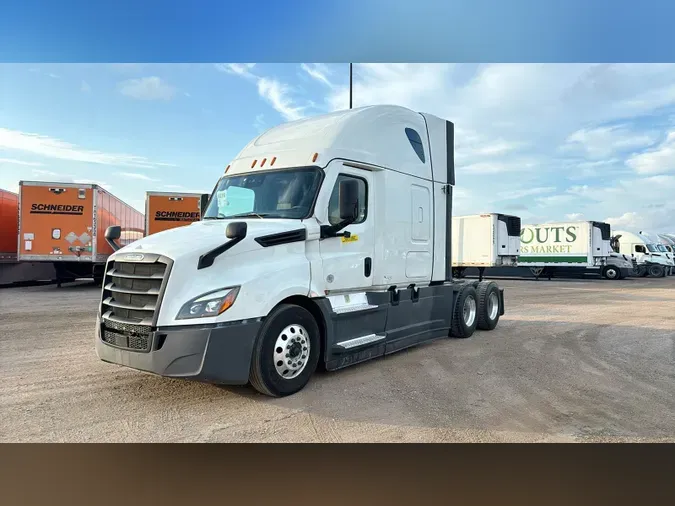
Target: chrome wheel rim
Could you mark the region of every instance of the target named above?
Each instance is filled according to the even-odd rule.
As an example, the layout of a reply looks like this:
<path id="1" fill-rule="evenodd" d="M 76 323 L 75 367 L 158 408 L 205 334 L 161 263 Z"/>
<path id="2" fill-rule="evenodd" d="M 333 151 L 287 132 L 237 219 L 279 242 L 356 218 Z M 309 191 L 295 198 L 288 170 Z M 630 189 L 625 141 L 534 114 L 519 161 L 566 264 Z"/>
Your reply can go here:
<path id="1" fill-rule="evenodd" d="M 613 279 L 617 276 L 617 271 L 613 268 L 609 268 L 606 274 L 608 278 Z"/>
<path id="2" fill-rule="evenodd" d="M 488 318 L 492 321 L 496 319 L 499 311 L 499 299 L 496 292 L 492 291 L 488 298 L 487 304 L 488 314 Z"/>
<path id="3" fill-rule="evenodd" d="M 311 346 L 307 330 L 302 326 L 297 324 L 293 324 L 286 327 L 281 331 L 276 340 L 273 352 L 273 356 L 275 368 L 280 377 L 288 380 L 293 379 L 300 375 L 305 368 L 309 360 Z"/>
<path id="4" fill-rule="evenodd" d="M 463 318 L 465 323 L 468 327 L 472 326 L 476 317 L 476 301 L 474 297 L 471 296 L 466 298 L 463 307 Z"/>

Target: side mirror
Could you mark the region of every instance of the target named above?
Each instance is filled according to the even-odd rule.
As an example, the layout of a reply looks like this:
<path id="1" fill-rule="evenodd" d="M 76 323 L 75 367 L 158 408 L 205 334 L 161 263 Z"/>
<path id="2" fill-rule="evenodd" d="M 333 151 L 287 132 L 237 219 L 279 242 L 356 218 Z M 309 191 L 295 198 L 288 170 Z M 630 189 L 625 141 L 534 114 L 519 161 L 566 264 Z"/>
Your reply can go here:
<path id="1" fill-rule="evenodd" d="M 359 200 L 359 191 L 358 182 L 353 179 L 340 181 L 339 190 L 339 212 L 341 220 L 350 220 L 354 221 L 358 218 Z"/>
<path id="2" fill-rule="evenodd" d="M 117 251 L 121 248 L 115 241 L 119 240 L 121 236 L 121 226 L 111 226 L 106 229 L 104 236 L 106 240 L 113 250 L 113 251 Z"/>
<path id="3" fill-rule="evenodd" d="M 200 217 L 203 217 L 209 202 L 210 194 L 202 194 L 200 197 Z"/>
<path id="4" fill-rule="evenodd" d="M 242 239 L 246 236 L 247 230 L 247 223 L 243 222 L 232 222 L 227 225 L 226 232 L 226 237 L 229 239 Z"/>

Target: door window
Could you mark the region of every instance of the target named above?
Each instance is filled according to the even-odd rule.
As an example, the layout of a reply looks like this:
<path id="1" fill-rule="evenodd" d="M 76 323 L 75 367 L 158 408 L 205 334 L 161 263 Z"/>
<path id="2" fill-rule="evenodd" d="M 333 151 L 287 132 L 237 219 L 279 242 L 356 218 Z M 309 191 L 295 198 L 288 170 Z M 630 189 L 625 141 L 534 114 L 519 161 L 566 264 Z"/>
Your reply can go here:
<path id="1" fill-rule="evenodd" d="M 339 189 L 341 181 L 351 179 L 356 180 L 359 186 L 359 206 L 358 217 L 354 224 L 358 224 L 364 222 L 367 216 L 367 196 L 368 198 L 367 185 L 365 179 L 358 177 L 345 174 L 339 174 L 334 187 L 329 203 L 328 216 L 329 214 L 329 224 L 334 225 L 340 223 L 339 202 Z"/>

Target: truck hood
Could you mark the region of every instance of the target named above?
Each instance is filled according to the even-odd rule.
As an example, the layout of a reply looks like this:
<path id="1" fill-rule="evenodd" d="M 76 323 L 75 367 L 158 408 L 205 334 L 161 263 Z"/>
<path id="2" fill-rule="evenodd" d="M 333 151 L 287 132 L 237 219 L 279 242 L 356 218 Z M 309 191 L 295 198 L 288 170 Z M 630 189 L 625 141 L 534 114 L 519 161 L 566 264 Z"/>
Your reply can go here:
<path id="1" fill-rule="evenodd" d="M 131 253 L 151 253 L 163 255 L 175 260 L 187 256 L 199 256 L 229 241 L 225 234 L 227 225 L 235 220 L 210 220 L 197 222 L 184 226 L 156 233 L 133 242 L 127 245 L 114 253 L 111 258 Z M 298 220 L 268 219 L 243 219 L 235 221 L 247 223 L 247 236 L 232 249 L 234 255 L 244 253 L 262 248 L 255 240 L 255 238 L 267 235 L 293 231 L 306 228 L 305 224 Z"/>

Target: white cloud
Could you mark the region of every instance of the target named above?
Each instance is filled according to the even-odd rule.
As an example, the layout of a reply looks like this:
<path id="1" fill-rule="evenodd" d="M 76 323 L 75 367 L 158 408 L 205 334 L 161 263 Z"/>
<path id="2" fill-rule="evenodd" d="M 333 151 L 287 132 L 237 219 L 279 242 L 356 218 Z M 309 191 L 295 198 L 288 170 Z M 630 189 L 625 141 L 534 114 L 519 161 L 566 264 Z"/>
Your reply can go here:
<path id="1" fill-rule="evenodd" d="M 263 78 L 259 78 L 257 82 L 258 93 L 264 99 L 287 120 L 291 121 L 300 119 L 304 116 L 303 113 L 304 108 L 296 105 L 293 100 L 289 97 L 289 87 L 274 79 Z"/>
<path id="2" fill-rule="evenodd" d="M 50 170 L 38 169 L 33 169 L 32 172 L 33 175 L 40 178 L 49 177 L 58 177 L 70 181 L 72 178 L 72 176 L 55 172 Z"/>
<path id="3" fill-rule="evenodd" d="M 15 159 L 0 158 L 0 165 L 8 165 L 31 166 L 42 166 L 45 164 L 38 162 L 34 162 Z"/>
<path id="4" fill-rule="evenodd" d="M 91 86 L 87 82 L 83 80 L 81 83 L 81 88 L 80 88 L 82 92 L 87 93 L 91 92 Z"/>
<path id="5" fill-rule="evenodd" d="M 249 74 L 250 70 L 254 68 L 256 64 L 254 63 L 218 63 L 214 66 L 219 70 L 225 72 L 241 75 Z"/>
<path id="6" fill-rule="evenodd" d="M 171 164 L 154 162 L 144 157 L 135 155 L 116 153 L 109 153 L 86 149 L 62 140 L 38 134 L 0 128 L 0 149 L 19 151 L 48 158 L 52 158 L 73 161 L 105 165 L 134 167 L 141 168 L 153 168 L 174 166 Z"/>
<path id="7" fill-rule="evenodd" d="M 580 129 L 571 134 L 562 148 L 567 151 L 578 150 L 594 159 L 607 159 L 620 152 L 624 152 L 647 147 L 653 145 L 659 138 L 658 132 L 650 131 L 635 132 L 626 125 L 614 125 L 601 127 Z"/>
<path id="8" fill-rule="evenodd" d="M 118 85 L 120 93 L 129 97 L 140 100 L 169 100 L 173 99 L 176 93 L 176 89 L 157 76 L 134 79 L 130 79 L 122 82 Z"/>
<path id="9" fill-rule="evenodd" d="M 608 223 L 615 229 L 625 228 L 632 229 L 639 228 L 642 218 L 635 212 L 627 212 L 617 217 L 609 217 L 604 220 Z"/>
<path id="10" fill-rule="evenodd" d="M 639 174 L 646 175 L 675 172 L 675 130 L 669 132 L 665 140 L 656 148 L 632 156 L 627 160 L 627 164 Z"/>
<path id="11" fill-rule="evenodd" d="M 556 190 L 556 187 L 551 186 L 547 187 L 523 188 L 522 189 L 502 192 L 501 192 L 496 195 L 502 200 L 514 200 L 523 198 L 527 196 L 539 195 L 541 194 L 550 193 Z"/>
<path id="12" fill-rule="evenodd" d="M 324 65 L 320 64 L 309 64 L 301 63 L 301 69 L 312 78 L 317 81 L 329 87 L 329 88 L 333 88 L 333 83 L 328 79 L 327 75 L 329 72 L 328 68 Z"/>
<path id="13" fill-rule="evenodd" d="M 151 181 L 155 182 L 160 180 L 154 179 L 144 174 L 139 173 L 123 172 L 118 172 L 114 174 L 116 175 L 125 178 L 129 179 L 133 179 L 147 181 Z"/>
<path id="14" fill-rule="evenodd" d="M 230 63 L 228 64 L 221 63 L 215 64 L 215 68 L 220 71 L 236 75 L 256 83 L 258 94 L 288 121 L 291 121 L 303 118 L 306 107 L 297 105 L 291 97 L 292 90 L 290 86 L 276 79 L 267 77 L 261 77 L 251 72 L 256 64 L 248 64 Z"/>
<path id="15" fill-rule="evenodd" d="M 583 213 L 569 213 L 571 214 L 566 214 L 565 216 L 568 220 L 573 221 L 581 220 L 583 217 Z"/>

